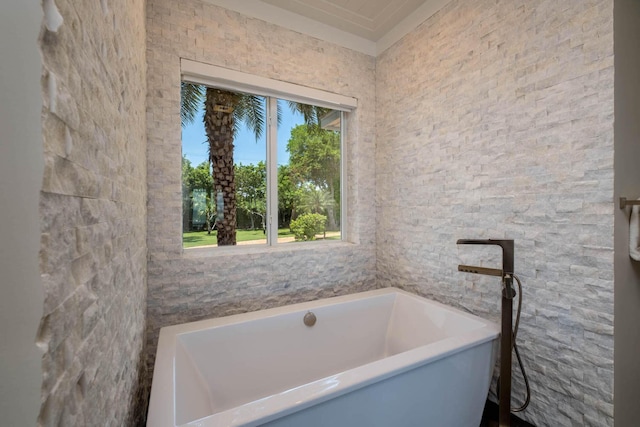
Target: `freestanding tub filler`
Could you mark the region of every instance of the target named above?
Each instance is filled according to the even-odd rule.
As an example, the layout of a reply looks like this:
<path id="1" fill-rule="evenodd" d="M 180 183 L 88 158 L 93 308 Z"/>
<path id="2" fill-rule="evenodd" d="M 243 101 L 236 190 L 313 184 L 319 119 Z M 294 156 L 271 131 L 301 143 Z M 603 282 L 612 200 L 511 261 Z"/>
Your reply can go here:
<path id="1" fill-rule="evenodd" d="M 478 427 L 493 372 L 500 329 L 498 325 L 455 309 L 394 288 L 378 290 L 255 312 L 161 328 L 154 371 L 147 427 L 181 426 L 216 427 L 242 426 L 333 427 Z"/>

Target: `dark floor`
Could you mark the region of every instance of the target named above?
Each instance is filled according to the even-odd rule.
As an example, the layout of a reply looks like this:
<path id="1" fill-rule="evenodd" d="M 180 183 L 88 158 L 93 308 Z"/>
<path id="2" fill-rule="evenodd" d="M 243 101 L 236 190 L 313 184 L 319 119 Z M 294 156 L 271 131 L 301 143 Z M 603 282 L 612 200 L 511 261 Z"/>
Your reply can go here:
<path id="1" fill-rule="evenodd" d="M 483 414 L 483 418 L 479 427 L 497 427 L 500 425 L 498 424 L 499 416 L 498 405 L 492 402 L 487 401 Z M 517 417 L 517 416 L 511 413 L 511 427 L 535 427 L 534 425 Z"/>

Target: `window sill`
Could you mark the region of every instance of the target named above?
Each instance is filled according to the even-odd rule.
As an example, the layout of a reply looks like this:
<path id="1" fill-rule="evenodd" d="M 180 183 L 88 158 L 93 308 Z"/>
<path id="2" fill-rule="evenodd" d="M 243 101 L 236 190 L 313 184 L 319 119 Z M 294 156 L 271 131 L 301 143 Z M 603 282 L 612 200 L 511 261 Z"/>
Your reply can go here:
<path id="1" fill-rule="evenodd" d="M 183 249 L 183 257 L 191 259 L 216 257 L 274 253 L 287 252 L 307 251 L 332 250 L 339 248 L 346 248 L 355 246 L 357 244 L 346 241 L 316 241 L 312 242 L 296 242 L 274 245 L 276 246 L 267 246 L 266 244 L 254 245 L 241 245 L 221 247 L 205 247 L 187 248 Z"/>

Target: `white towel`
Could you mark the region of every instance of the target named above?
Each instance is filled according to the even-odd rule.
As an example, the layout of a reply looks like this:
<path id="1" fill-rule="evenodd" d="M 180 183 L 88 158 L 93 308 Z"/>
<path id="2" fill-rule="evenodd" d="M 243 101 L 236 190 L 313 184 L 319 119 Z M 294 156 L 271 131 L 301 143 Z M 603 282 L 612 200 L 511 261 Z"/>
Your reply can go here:
<path id="1" fill-rule="evenodd" d="M 633 260 L 640 261 L 640 206 L 634 205 L 631 210 L 630 217 L 630 229 L 629 250 L 630 256 Z"/>

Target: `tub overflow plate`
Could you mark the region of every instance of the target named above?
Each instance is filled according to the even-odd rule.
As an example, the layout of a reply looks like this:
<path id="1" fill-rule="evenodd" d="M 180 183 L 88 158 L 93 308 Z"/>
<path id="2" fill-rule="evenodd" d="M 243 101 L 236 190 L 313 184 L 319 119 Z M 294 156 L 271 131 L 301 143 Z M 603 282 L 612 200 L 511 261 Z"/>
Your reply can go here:
<path id="1" fill-rule="evenodd" d="M 315 326 L 317 319 L 315 315 L 315 314 L 309 311 L 309 312 L 306 313 L 303 319 L 304 324 L 309 327 Z"/>

